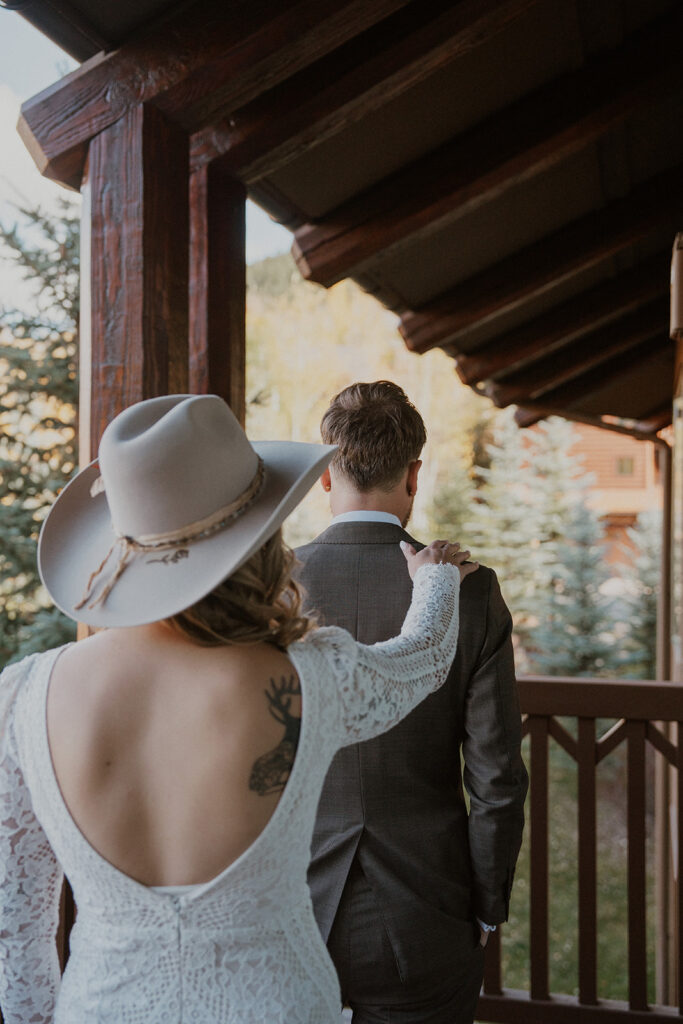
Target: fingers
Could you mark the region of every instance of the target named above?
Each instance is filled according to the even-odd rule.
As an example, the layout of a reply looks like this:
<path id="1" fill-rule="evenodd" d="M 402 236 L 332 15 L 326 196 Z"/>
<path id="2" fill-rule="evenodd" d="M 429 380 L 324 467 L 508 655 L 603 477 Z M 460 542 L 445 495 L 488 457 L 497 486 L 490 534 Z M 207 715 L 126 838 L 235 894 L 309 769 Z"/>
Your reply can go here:
<path id="1" fill-rule="evenodd" d="M 413 545 L 406 541 L 401 541 L 400 545 L 408 564 L 409 573 L 413 578 L 419 566 L 427 563 L 438 564 L 451 564 L 458 568 L 461 580 L 479 568 L 479 562 L 469 563 L 470 550 L 461 550 L 461 545 L 456 542 L 452 543 L 443 539 L 439 539 L 432 542 L 417 553 Z"/>
<path id="2" fill-rule="evenodd" d="M 466 563 L 458 565 L 461 581 L 467 576 L 475 572 L 479 567 L 479 562 L 466 562 Z"/>

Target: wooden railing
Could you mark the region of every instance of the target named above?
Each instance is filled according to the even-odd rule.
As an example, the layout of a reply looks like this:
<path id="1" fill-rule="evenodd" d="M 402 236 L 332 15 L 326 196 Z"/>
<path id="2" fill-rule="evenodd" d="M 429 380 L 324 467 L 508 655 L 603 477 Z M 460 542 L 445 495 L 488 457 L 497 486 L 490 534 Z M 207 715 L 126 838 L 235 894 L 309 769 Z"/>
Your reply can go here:
<path id="1" fill-rule="evenodd" d="M 501 967 L 501 944 L 505 944 L 505 925 L 495 934 L 489 944 L 483 990 L 477 1013 L 477 1021 L 529 1024 L 598 1024 L 606 1021 L 657 1024 L 682 1019 L 683 1007 L 648 1005 L 646 923 L 648 887 L 646 878 L 647 746 L 651 745 L 680 777 L 683 743 L 683 684 L 634 681 L 525 677 L 519 683 L 525 735 L 529 736 L 530 799 L 527 826 L 530 832 L 530 873 L 529 992 L 505 988 Z M 622 743 L 626 744 L 626 790 L 624 794 L 627 835 L 627 860 L 628 1002 L 598 999 L 597 948 L 598 927 L 596 767 Z M 550 993 L 549 975 L 549 747 L 552 739 L 576 762 L 578 777 L 577 824 L 578 874 L 578 996 Z M 672 847 L 676 852 L 673 875 L 679 879 L 683 834 L 683 785 L 679 785 Z M 683 886 L 677 886 L 677 961 L 675 969 L 679 1001 L 683 996 L 683 980 L 680 951 L 683 947 Z M 600 738 L 596 732 L 597 719 L 617 720 Z"/>

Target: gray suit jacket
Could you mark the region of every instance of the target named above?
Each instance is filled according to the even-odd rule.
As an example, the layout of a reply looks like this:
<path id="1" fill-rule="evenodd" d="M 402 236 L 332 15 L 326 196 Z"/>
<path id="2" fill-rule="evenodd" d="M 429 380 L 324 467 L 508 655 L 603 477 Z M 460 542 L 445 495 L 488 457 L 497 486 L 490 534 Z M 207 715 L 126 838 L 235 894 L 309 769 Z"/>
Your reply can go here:
<path id="1" fill-rule="evenodd" d="M 511 619 L 493 571 L 483 567 L 465 579 L 461 587 L 459 640 L 455 661 L 446 683 L 385 735 L 340 750 L 330 767 L 319 805 L 309 876 L 315 911 L 323 937 L 327 940 L 353 859 L 356 855 L 382 907 L 383 919 L 405 978 L 427 957 L 447 957 L 452 923 L 477 916 L 491 925 L 505 920 L 523 826 L 523 806 L 529 780 L 520 755 L 521 726 L 511 641 Z M 298 574 L 307 592 L 307 607 L 317 610 L 321 624 L 342 626 L 368 645 L 398 635 L 411 600 L 412 584 L 399 543 L 403 538 L 421 547 L 399 526 L 373 522 L 338 523 L 295 552 L 303 565 Z M 470 806 L 468 815 L 461 779 L 461 751 Z"/>

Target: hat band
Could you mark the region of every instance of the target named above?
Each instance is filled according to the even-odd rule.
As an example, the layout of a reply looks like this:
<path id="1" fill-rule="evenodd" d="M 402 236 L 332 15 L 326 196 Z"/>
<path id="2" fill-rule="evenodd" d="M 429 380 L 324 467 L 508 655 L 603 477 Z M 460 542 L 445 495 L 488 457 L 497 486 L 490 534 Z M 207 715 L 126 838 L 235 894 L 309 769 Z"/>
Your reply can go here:
<path id="1" fill-rule="evenodd" d="M 120 545 L 121 550 L 116 568 L 109 580 L 99 594 L 87 607 L 91 609 L 103 603 L 135 554 L 169 549 L 202 539 L 227 527 L 244 512 L 262 489 L 265 477 L 265 467 L 262 459 L 258 457 L 258 464 L 256 474 L 249 485 L 235 500 L 206 517 L 172 531 L 134 537 L 124 534 L 113 527 L 116 538 L 100 565 L 89 577 L 83 597 L 74 607 L 79 610 L 89 601 L 93 594 L 97 578 L 101 575 L 115 548 Z"/>

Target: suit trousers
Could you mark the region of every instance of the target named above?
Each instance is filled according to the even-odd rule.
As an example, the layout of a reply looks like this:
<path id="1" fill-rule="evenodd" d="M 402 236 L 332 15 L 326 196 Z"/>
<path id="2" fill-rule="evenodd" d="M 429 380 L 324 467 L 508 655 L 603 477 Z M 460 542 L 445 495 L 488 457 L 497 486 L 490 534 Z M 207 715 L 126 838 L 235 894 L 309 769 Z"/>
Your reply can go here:
<path id="1" fill-rule="evenodd" d="M 328 940 L 328 947 L 339 976 L 343 1002 L 353 1010 L 352 1024 L 472 1024 L 483 977 L 484 951 L 479 941 L 480 933 L 476 922 L 455 922 L 454 927 L 460 931 L 458 947 L 462 950 L 453 963 L 431 965 L 419 979 L 412 979 L 409 985 L 403 979 L 383 920 L 380 906 L 358 862 L 354 860 Z"/>

